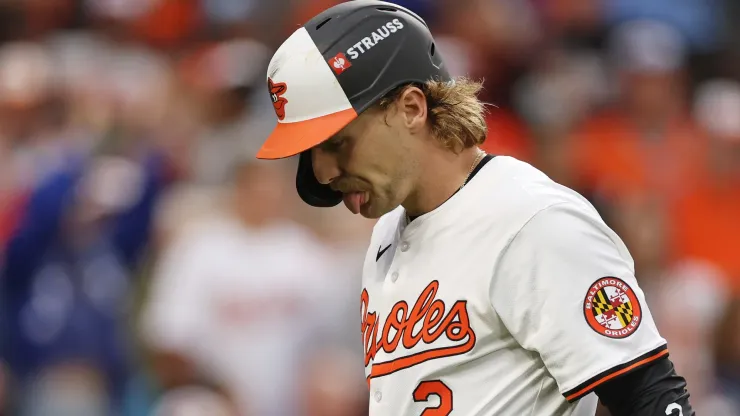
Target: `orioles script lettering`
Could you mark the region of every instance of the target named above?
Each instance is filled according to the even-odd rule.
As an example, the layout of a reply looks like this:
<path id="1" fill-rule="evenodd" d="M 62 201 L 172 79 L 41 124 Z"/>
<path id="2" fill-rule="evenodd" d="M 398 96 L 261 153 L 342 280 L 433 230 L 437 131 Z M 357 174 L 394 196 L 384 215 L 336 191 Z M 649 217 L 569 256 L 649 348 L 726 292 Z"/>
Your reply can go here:
<path id="1" fill-rule="evenodd" d="M 440 284 L 433 280 L 422 292 L 412 307 L 402 300 L 394 304 L 380 329 L 376 312 L 369 312 L 370 302 L 368 291 L 364 289 L 361 296 L 361 330 L 365 354 L 365 366 L 375 359 L 376 354 L 381 350 L 387 353 L 395 352 L 400 344 L 407 350 L 413 349 L 421 342 L 431 346 L 443 336 L 454 343 L 443 347 L 432 348 L 388 361 L 379 363 L 373 362 L 370 378 L 376 378 L 402 370 L 429 360 L 462 354 L 471 350 L 475 343 L 476 338 L 470 324 L 466 301 L 456 301 L 448 311 L 443 300 L 435 298 Z"/>

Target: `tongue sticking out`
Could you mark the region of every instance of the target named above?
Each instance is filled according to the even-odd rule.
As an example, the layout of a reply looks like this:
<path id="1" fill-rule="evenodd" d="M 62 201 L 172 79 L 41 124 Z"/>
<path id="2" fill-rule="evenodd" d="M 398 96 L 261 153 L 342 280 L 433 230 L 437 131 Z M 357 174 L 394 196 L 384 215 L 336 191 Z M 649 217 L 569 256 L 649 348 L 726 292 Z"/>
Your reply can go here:
<path id="1" fill-rule="evenodd" d="M 354 214 L 358 214 L 362 205 L 366 202 L 366 192 L 351 192 L 343 195 L 343 200 L 346 207 Z"/>

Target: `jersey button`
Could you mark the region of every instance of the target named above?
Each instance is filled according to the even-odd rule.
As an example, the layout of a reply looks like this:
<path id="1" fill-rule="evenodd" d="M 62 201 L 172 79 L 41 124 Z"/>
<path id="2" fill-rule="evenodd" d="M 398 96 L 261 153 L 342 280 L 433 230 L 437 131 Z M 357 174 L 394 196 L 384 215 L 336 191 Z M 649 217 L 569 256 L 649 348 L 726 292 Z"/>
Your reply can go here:
<path id="1" fill-rule="evenodd" d="M 409 248 L 409 244 L 407 242 L 403 242 L 400 248 L 402 252 L 406 252 Z"/>
<path id="2" fill-rule="evenodd" d="M 380 390 L 376 390 L 375 394 L 374 395 L 376 402 L 380 402 L 382 399 L 382 394 Z"/>
<path id="3" fill-rule="evenodd" d="M 394 282 L 396 282 L 399 276 L 399 273 L 397 272 L 393 272 L 391 276 L 391 280 Z"/>

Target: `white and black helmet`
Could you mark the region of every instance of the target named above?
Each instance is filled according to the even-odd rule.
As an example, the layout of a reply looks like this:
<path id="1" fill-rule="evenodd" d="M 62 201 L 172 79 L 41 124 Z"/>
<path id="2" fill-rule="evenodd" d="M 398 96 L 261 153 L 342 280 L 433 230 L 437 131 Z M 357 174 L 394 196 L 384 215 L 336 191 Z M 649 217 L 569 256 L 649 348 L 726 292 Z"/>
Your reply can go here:
<path id="1" fill-rule="evenodd" d="M 395 88 L 410 83 L 423 83 L 430 80 L 449 81 L 450 76 L 441 56 L 435 49 L 434 40 L 424 20 L 414 13 L 395 4 L 373 0 L 355 0 L 339 4 L 319 14 L 293 33 L 276 51 L 268 66 L 267 83 L 279 123 L 257 153 L 257 159 L 277 159 L 300 155 L 296 184 L 298 193 L 305 202 L 316 207 L 332 207 L 342 202 L 341 194 L 318 182 L 314 176 L 309 150 L 328 139 Z"/>

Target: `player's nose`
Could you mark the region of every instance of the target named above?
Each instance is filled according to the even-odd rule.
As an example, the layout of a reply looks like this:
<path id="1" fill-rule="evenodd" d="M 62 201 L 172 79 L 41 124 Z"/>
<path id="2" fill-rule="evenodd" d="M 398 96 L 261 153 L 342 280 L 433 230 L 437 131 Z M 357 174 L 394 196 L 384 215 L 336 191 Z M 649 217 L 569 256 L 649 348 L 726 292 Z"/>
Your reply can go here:
<path id="1" fill-rule="evenodd" d="M 329 184 L 341 175 L 341 170 L 338 164 L 337 155 L 334 153 L 325 151 L 319 148 L 313 148 L 311 152 L 313 172 L 318 182 L 325 185 Z"/>

